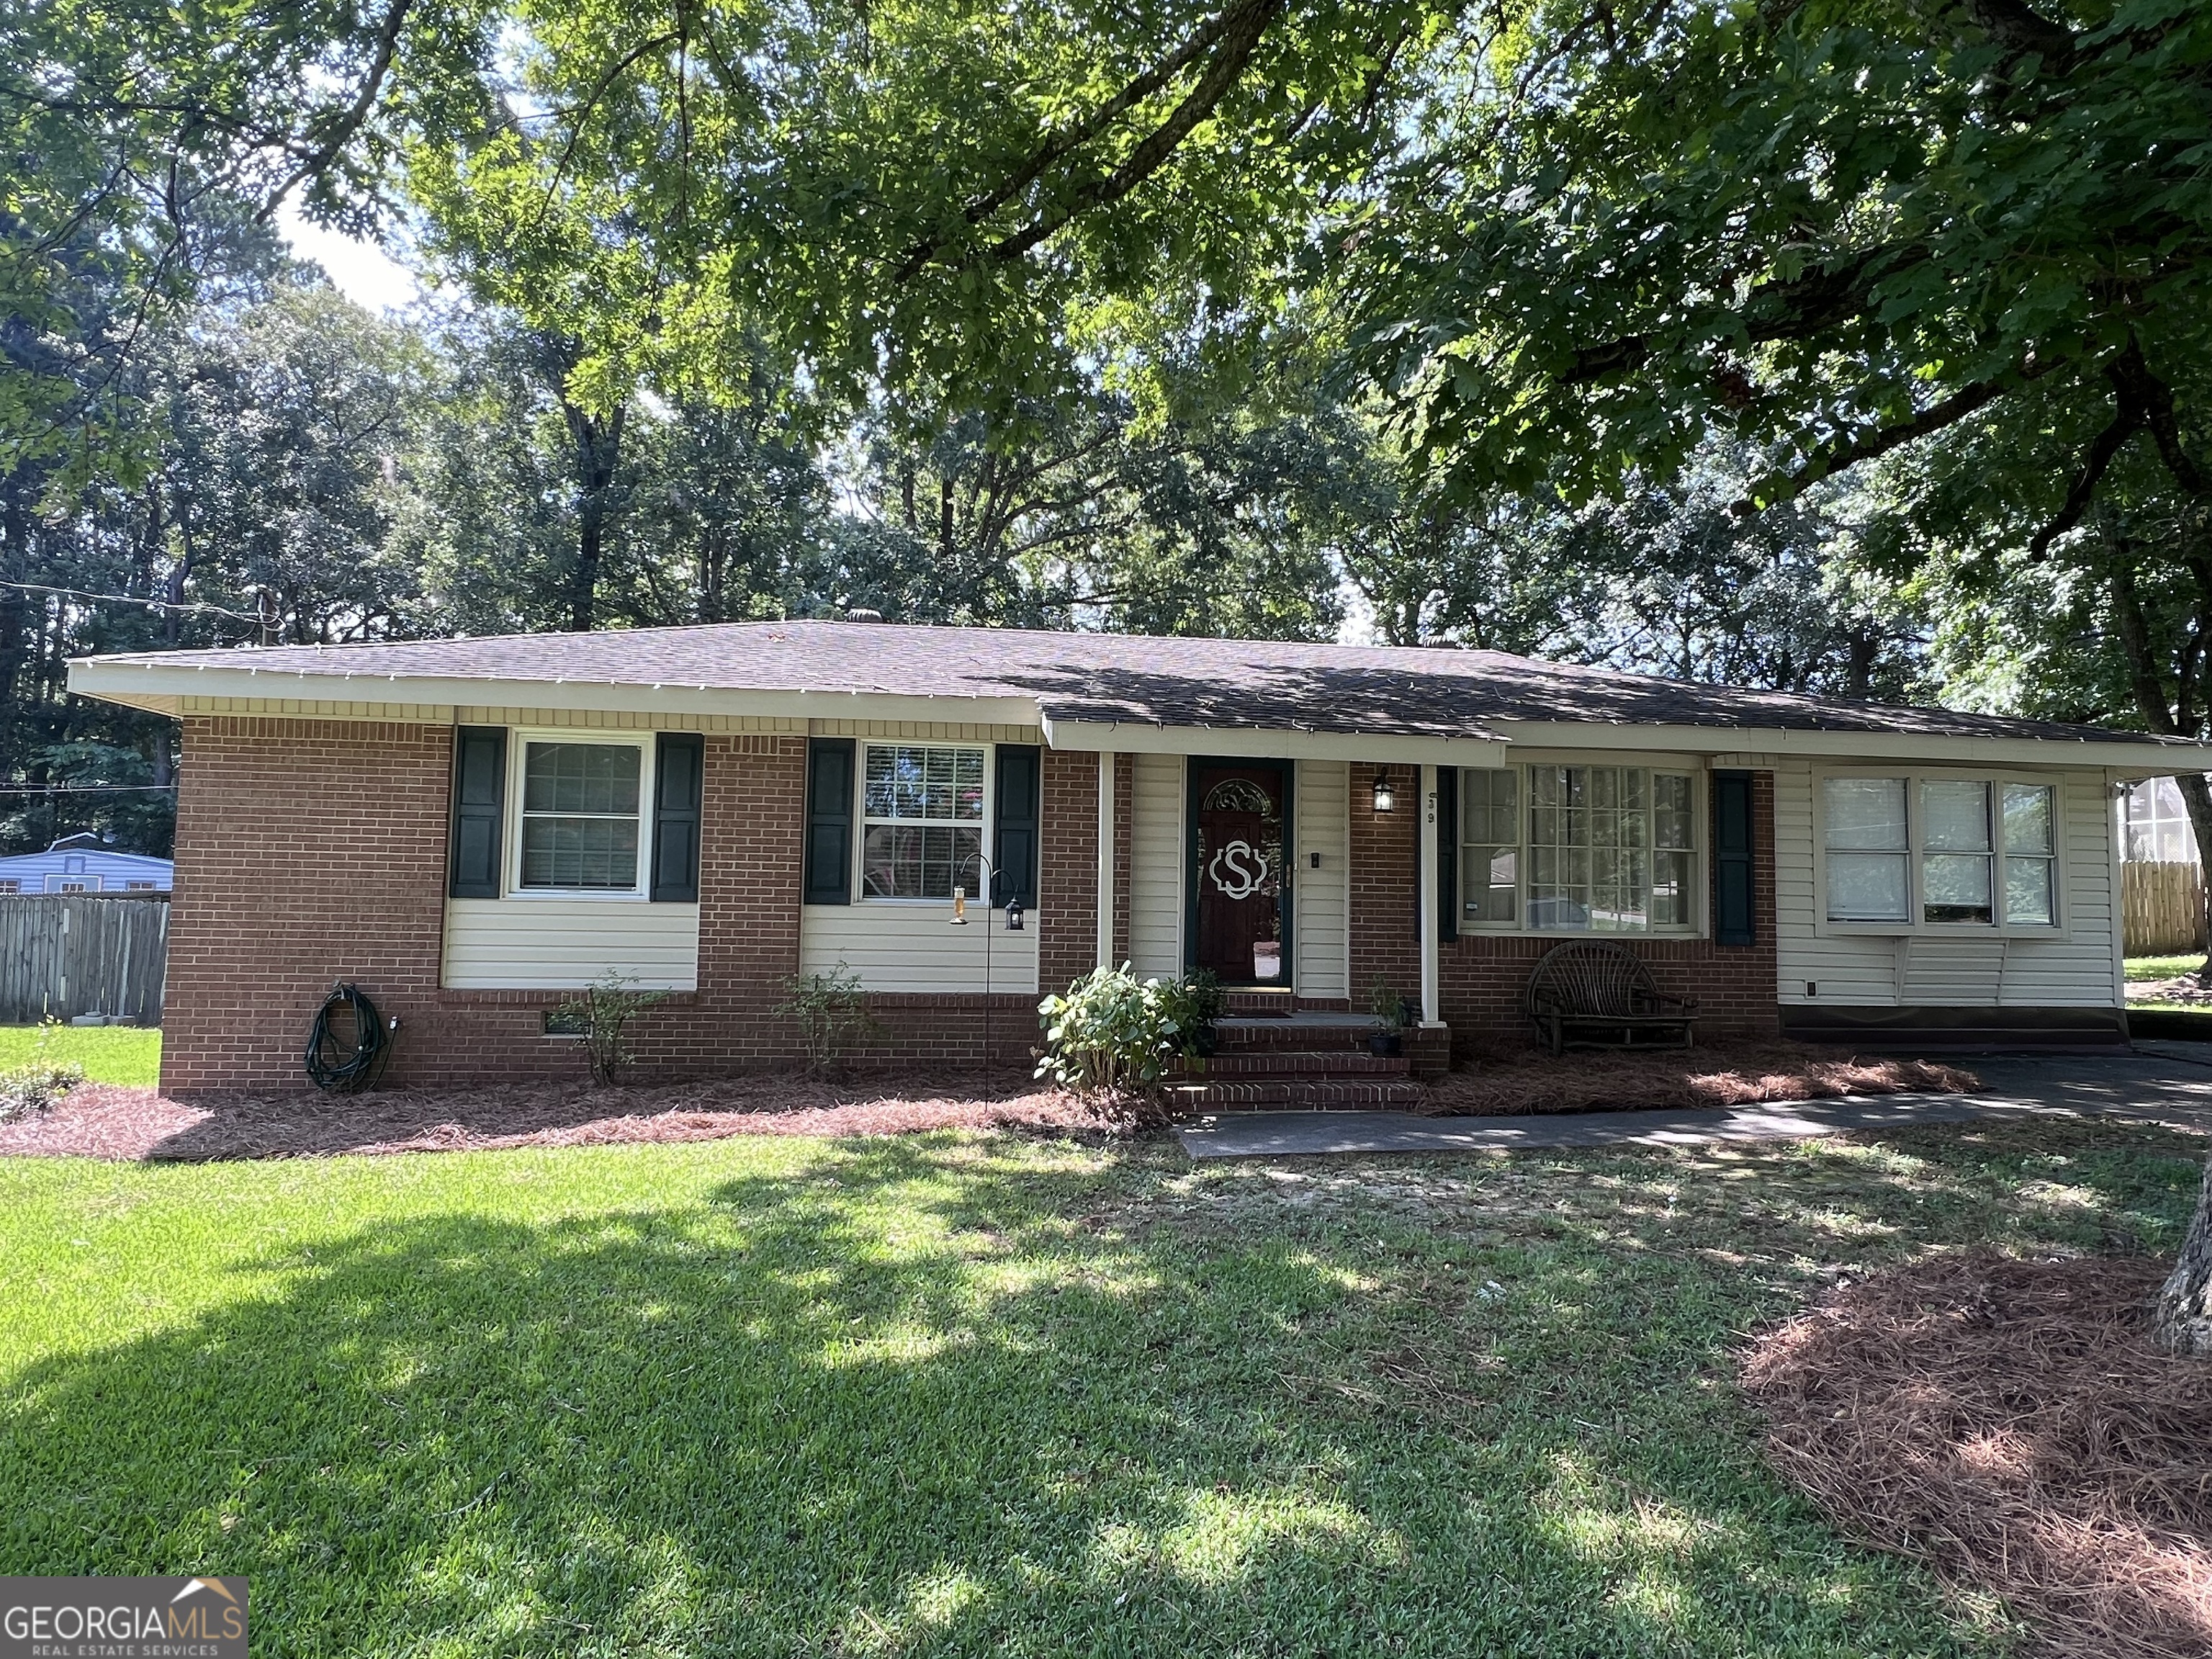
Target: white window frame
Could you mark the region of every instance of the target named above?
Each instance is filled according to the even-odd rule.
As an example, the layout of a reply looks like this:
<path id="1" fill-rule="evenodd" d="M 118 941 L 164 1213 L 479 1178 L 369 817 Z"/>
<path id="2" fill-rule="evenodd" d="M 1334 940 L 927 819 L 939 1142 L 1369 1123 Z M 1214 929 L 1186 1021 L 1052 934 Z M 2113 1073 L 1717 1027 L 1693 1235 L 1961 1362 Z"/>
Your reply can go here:
<path id="1" fill-rule="evenodd" d="M 647 900 L 654 822 L 655 732 L 572 727 L 509 730 L 501 866 L 502 899 L 526 901 L 635 902 Z M 640 837 L 636 885 L 629 889 L 525 887 L 521 883 L 524 787 L 529 745 L 533 743 L 633 747 L 640 750 Z"/>
<path id="2" fill-rule="evenodd" d="M 933 908 L 949 913 L 954 905 L 951 898 L 900 897 L 869 894 L 866 890 L 865 853 L 867 832 L 872 824 L 920 823 L 962 828 L 970 827 L 966 821 L 891 819 L 870 817 L 866 810 L 867 757 L 872 747 L 980 750 L 982 757 L 981 818 L 973 823 L 979 832 L 979 849 L 987 859 L 992 854 L 992 829 L 995 823 L 996 743 L 936 738 L 861 738 L 857 744 L 851 875 L 851 890 L 854 904 L 908 908 Z M 965 887 L 968 899 L 976 902 L 982 886 L 979 865 L 977 876 L 971 880 L 955 879 L 955 887 Z"/>
<path id="3" fill-rule="evenodd" d="M 1868 764 L 1815 769 L 1811 775 L 1810 828 L 1814 873 L 1814 930 L 1817 935 L 2064 940 L 2071 936 L 2068 862 L 2068 794 L 2064 775 L 1968 768 L 1932 768 Z M 1835 921 L 1829 918 L 1826 787 L 1828 779 L 1904 779 L 1905 790 L 1908 918 L 1905 921 Z M 1991 788 L 1992 898 L 1997 919 L 1992 921 L 1926 921 L 1923 867 L 1925 853 L 1921 795 L 1923 783 L 1955 781 L 1982 783 Z M 2050 788 L 2052 800 L 2052 921 L 2014 923 L 2003 914 L 2005 884 L 2002 792 L 2006 785 Z"/>
<path id="4" fill-rule="evenodd" d="M 1516 774 L 1516 826 L 1519 833 L 1515 920 L 1510 923 L 1468 921 L 1465 915 L 1464 815 L 1455 826 L 1456 932 L 1460 937 L 1536 937 L 1563 939 L 1693 939 L 1711 935 L 1710 888 L 1711 836 L 1710 770 L 1704 763 L 1684 757 L 1593 751 L 1588 755 L 1567 753 L 1516 761 L 1507 767 Z M 1691 781 L 1691 885 L 1688 922 L 1632 929 L 1539 927 L 1529 925 L 1529 889 L 1532 862 L 1528 829 L 1531 769 L 1578 766 L 1633 768 L 1651 773 L 1687 776 Z M 1460 799 L 1464 801 L 1464 774 L 1493 769 L 1463 769 Z"/>

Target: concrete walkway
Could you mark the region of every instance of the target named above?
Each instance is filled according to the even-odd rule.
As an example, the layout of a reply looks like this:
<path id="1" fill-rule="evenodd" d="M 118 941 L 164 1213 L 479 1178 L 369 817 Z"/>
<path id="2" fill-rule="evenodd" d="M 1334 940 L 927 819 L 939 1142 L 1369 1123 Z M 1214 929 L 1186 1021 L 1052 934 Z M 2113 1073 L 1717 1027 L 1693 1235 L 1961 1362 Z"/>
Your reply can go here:
<path id="1" fill-rule="evenodd" d="M 1192 1158 L 1396 1152 L 1446 1152 L 1626 1145 L 1662 1146 L 1802 1138 L 1864 1130 L 2020 1117 L 2047 1113 L 2102 1115 L 2161 1122 L 2212 1134 L 2212 1043 L 2145 1042 L 2127 1055 L 1968 1055 L 1959 1060 L 1983 1079 L 1983 1091 L 1971 1096 L 1908 1095 L 1741 1107 L 1485 1117 L 1431 1117 L 1397 1112 L 1286 1112 L 1224 1114 L 1176 1126 L 1176 1136 Z"/>

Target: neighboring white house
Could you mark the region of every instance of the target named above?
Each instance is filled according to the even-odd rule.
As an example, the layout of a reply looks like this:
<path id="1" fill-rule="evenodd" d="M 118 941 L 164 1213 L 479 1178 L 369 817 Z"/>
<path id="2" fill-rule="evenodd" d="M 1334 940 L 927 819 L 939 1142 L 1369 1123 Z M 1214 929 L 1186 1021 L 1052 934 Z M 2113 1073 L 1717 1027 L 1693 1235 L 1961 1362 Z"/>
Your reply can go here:
<path id="1" fill-rule="evenodd" d="M 2195 863 L 2199 856 L 2197 841 L 2175 777 L 2165 776 L 2142 780 L 2128 786 L 2123 799 L 2124 834 L 2122 856 L 2128 862 Z"/>

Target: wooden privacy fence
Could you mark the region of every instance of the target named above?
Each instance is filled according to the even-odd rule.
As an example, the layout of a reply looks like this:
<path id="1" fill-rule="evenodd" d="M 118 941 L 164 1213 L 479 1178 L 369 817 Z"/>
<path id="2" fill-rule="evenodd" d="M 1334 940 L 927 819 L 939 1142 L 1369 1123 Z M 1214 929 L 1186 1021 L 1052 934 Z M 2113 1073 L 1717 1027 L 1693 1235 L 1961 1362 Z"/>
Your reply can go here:
<path id="1" fill-rule="evenodd" d="M 2200 866 L 2193 862 L 2129 862 L 2123 864 L 2124 948 L 2128 956 L 2177 954 L 2204 950 L 2207 945 L 2205 896 Z"/>
<path id="2" fill-rule="evenodd" d="M 0 1024 L 21 1024 L 95 1012 L 130 1016 L 142 1025 L 159 1024 L 162 1012 L 169 907 L 167 896 L 44 894 L 0 896 Z"/>

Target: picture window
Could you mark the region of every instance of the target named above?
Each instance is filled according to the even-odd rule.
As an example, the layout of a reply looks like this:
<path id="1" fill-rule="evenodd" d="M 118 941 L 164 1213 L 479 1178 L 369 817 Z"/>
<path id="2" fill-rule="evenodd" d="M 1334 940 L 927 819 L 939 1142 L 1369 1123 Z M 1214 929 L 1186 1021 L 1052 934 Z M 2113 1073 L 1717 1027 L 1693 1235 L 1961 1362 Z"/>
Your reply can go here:
<path id="1" fill-rule="evenodd" d="M 644 751 L 640 744 L 532 740 L 524 745 L 520 815 L 519 885 L 525 890 L 611 892 L 635 891 L 639 884 Z"/>
<path id="2" fill-rule="evenodd" d="M 2058 918 L 2057 792 L 2054 785 L 1947 777 L 1827 777 L 1821 791 L 1827 920 L 1832 922 L 1948 927 L 2056 926 Z"/>
<path id="3" fill-rule="evenodd" d="M 1694 779 L 1690 774 L 1622 766 L 1547 766 L 1463 770 L 1460 778 L 1462 925 L 1472 927 L 1524 927 L 1543 932 L 1685 932 L 1695 927 L 1697 831 Z"/>
<path id="4" fill-rule="evenodd" d="M 985 752 L 982 748 L 871 744 L 866 749 L 863 783 L 862 895 L 866 898 L 950 901 L 956 887 L 970 893 L 980 892 L 982 826 L 985 816 Z"/>

